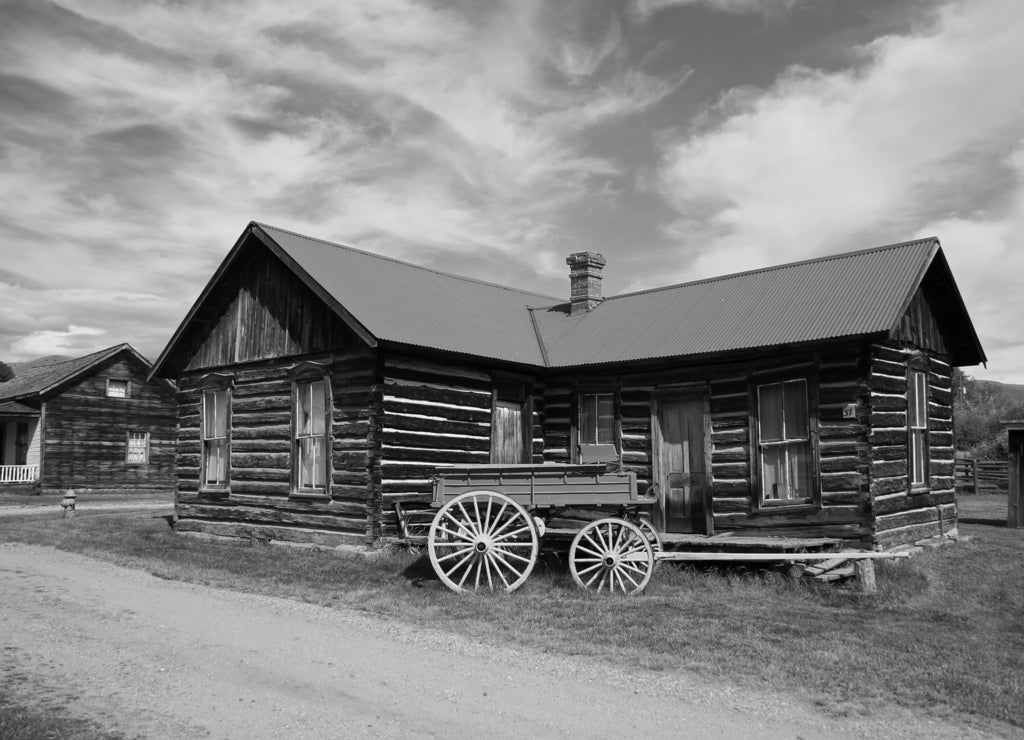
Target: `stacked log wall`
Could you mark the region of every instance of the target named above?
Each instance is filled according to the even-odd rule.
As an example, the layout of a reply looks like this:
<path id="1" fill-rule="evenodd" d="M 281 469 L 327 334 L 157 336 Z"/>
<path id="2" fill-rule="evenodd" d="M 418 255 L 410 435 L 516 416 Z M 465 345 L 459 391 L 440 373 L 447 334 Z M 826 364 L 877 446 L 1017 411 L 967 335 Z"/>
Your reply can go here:
<path id="1" fill-rule="evenodd" d="M 455 464 L 485 464 L 490 461 L 491 425 L 494 380 L 489 370 L 478 366 L 449 364 L 404 354 L 389 354 L 382 360 L 381 473 L 383 533 L 386 538 L 398 535 L 394 503 L 410 508 L 425 508 L 431 500 L 433 475 L 437 467 Z M 543 404 L 533 404 L 533 419 L 528 428 L 539 431 Z M 533 444 L 536 459 L 540 462 L 543 439 L 536 439 Z M 532 383 L 527 391 L 533 391 Z"/>
<path id="2" fill-rule="evenodd" d="M 75 384 L 59 391 L 45 401 L 42 418 L 41 490 L 47 494 L 72 489 L 99 492 L 167 492 L 174 488 L 174 458 L 175 410 L 172 390 L 158 383 L 147 383 L 147 368 L 134 358 L 119 355 L 113 362 L 103 365 Z M 126 459 L 129 430 L 149 433 L 149 456 L 146 464 L 129 464 Z M 131 387 L 127 398 L 107 397 L 108 379 L 128 381 Z"/>
<path id="3" fill-rule="evenodd" d="M 909 479 L 909 437 L 907 407 L 907 374 L 909 361 L 922 356 L 920 351 L 891 345 L 878 344 L 871 346 L 871 416 L 873 424 L 870 446 L 875 524 L 873 543 L 877 548 L 887 548 L 941 536 L 956 536 L 957 518 L 955 497 L 952 395 L 951 385 L 952 367 L 936 356 L 927 356 L 929 408 L 929 486 L 920 490 L 911 490 Z"/>
<path id="4" fill-rule="evenodd" d="M 341 355 L 303 358 L 329 367 L 332 387 L 332 433 L 331 492 L 325 498 L 292 495 L 292 378 L 288 370 L 294 362 L 280 361 L 225 370 L 232 377 L 229 492 L 200 491 L 200 409 L 204 372 L 182 378 L 179 391 L 177 529 L 230 536 L 320 544 L 374 546 L 381 538 L 380 455 L 377 425 L 380 404 L 376 357 L 370 351 L 354 351 Z"/>
<path id="5" fill-rule="evenodd" d="M 868 417 L 864 351 L 857 344 L 826 348 L 804 358 L 794 357 L 779 362 L 775 368 L 763 368 L 770 376 L 748 373 L 740 366 L 722 370 L 721 377 L 711 380 L 712 476 L 714 524 L 716 532 L 733 530 L 753 535 L 834 537 L 867 543 L 871 535 L 871 504 L 867 434 Z M 763 382 L 807 376 L 809 393 L 817 398 L 817 473 L 821 505 L 759 506 L 759 493 L 756 487 L 757 450 L 752 448 L 756 418 L 756 386 Z M 844 418 L 844 410 L 853 405 L 856 409 L 855 418 Z"/>
<path id="6" fill-rule="evenodd" d="M 579 387 L 617 388 L 619 397 L 619 435 L 622 467 L 637 474 L 639 491 L 646 491 L 652 480 L 653 445 L 652 422 L 653 399 L 658 392 L 680 389 L 708 392 L 711 438 L 711 467 L 708 474 L 715 530 L 757 535 L 829 536 L 869 543 L 871 535 L 871 507 L 867 351 L 861 344 L 842 344 L 813 353 L 750 357 L 748 361 L 701 366 L 692 365 L 638 375 L 558 377 L 549 380 L 544 399 L 545 462 L 566 463 L 571 461 L 573 395 Z M 810 377 L 818 397 L 818 442 L 821 506 L 759 507 L 752 466 L 757 465 L 756 450 L 752 450 L 755 388 L 765 373 L 784 378 Z M 844 418 L 844 409 L 852 404 L 856 406 L 856 418 Z"/>

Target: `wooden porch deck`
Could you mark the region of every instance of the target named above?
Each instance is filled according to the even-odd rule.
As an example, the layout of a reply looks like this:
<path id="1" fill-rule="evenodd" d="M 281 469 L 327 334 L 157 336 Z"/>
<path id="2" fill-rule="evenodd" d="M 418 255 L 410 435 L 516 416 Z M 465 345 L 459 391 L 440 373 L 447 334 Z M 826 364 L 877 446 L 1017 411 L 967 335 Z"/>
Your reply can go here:
<path id="1" fill-rule="evenodd" d="M 838 538 L 811 537 L 757 536 L 736 534 L 728 532 L 709 536 L 700 534 L 661 533 L 662 542 L 666 550 L 694 550 L 711 549 L 725 551 L 812 552 L 829 550 L 840 546 L 849 547 L 849 541 Z"/>
<path id="2" fill-rule="evenodd" d="M 849 540 L 836 538 L 812 537 L 749 536 L 729 532 L 710 536 L 699 534 L 661 533 L 662 542 L 666 551 L 677 551 L 766 552 L 774 553 L 797 552 L 817 552 L 828 551 L 836 548 L 851 549 Z M 577 535 L 578 529 L 558 528 L 548 528 L 545 534 L 545 539 L 551 541 L 561 540 L 570 541 Z"/>

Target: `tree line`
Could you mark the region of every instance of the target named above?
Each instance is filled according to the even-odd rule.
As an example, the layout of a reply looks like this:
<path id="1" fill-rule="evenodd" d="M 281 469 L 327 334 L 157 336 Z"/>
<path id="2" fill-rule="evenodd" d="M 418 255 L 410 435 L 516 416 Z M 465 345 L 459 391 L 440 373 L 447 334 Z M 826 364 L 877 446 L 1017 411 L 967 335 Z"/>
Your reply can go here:
<path id="1" fill-rule="evenodd" d="M 954 368 L 952 384 L 955 422 L 954 435 L 956 451 L 968 454 L 978 460 L 1006 460 L 1008 453 L 1007 433 L 1002 426 L 1002 420 L 1024 419 L 1024 399 L 1014 397 L 1000 384 L 977 380 Z"/>

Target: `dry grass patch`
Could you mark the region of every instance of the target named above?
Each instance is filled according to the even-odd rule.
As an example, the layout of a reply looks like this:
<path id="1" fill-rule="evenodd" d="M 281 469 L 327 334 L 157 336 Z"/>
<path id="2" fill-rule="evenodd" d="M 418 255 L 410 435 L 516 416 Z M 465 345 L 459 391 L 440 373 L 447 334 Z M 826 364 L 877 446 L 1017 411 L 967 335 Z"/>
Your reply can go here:
<path id="1" fill-rule="evenodd" d="M 658 671 L 690 670 L 707 677 L 807 697 L 839 713 L 866 712 L 885 703 L 923 708 L 932 713 L 967 713 L 1024 726 L 1024 534 L 1012 529 L 968 525 L 961 528 L 974 541 L 899 562 L 878 564 L 878 594 L 866 595 L 834 585 L 790 581 L 772 572 L 662 566 L 641 598 L 601 595 L 578 591 L 556 559 L 547 559 L 519 592 L 478 596 L 454 595 L 433 578 L 428 562 L 402 552 L 371 557 L 233 542 L 220 542 L 175 536 L 163 519 L 113 514 L 69 521 L 0 522 L 0 540 L 46 544 L 146 570 L 160 577 L 291 598 L 328 606 L 340 606 L 496 643 L 523 645 L 564 655 L 583 655 Z"/>

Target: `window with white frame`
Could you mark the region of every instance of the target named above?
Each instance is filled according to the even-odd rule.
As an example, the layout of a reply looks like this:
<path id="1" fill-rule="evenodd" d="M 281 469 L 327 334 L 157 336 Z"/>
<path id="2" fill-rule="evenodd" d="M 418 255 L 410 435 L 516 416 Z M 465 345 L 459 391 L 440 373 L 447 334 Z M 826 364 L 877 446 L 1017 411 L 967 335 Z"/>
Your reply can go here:
<path id="1" fill-rule="evenodd" d="M 295 388 L 293 464 L 295 468 L 295 490 L 301 494 L 328 494 L 328 467 L 330 447 L 328 415 L 329 411 L 327 379 L 322 378 L 317 380 L 297 382 Z"/>
<path id="2" fill-rule="evenodd" d="M 106 396 L 116 398 L 129 398 L 129 381 L 125 380 L 107 379 Z"/>
<path id="3" fill-rule="evenodd" d="M 911 488 L 923 488 L 928 486 L 929 451 L 928 432 L 928 373 L 912 369 L 908 374 L 908 464 Z"/>
<path id="4" fill-rule="evenodd" d="M 201 424 L 202 436 L 201 487 L 207 490 L 223 490 L 228 487 L 230 430 L 229 388 L 224 388 L 204 390 L 202 396 L 202 415 Z"/>
<path id="5" fill-rule="evenodd" d="M 812 484 L 812 451 L 807 384 L 806 380 L 801 379 L 761 385 L 757 388 L 758 434 L 758 455 L 760 467 L 762 501 L 766 504 L 810 501 L 813 497 Z"/>
<path id="6" fill-rule="evenodd" d="M 150 437 L 149 432 L 128 430 L 127 437 L 126 463 L 136 465 L 147 464 L 149 455 L 149 443 Z"/>

